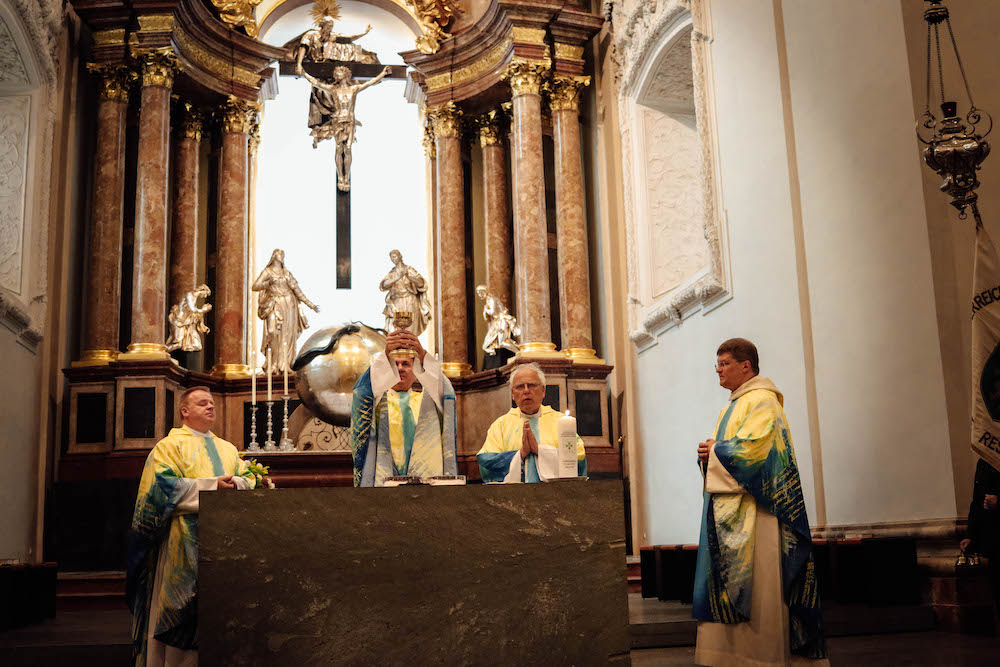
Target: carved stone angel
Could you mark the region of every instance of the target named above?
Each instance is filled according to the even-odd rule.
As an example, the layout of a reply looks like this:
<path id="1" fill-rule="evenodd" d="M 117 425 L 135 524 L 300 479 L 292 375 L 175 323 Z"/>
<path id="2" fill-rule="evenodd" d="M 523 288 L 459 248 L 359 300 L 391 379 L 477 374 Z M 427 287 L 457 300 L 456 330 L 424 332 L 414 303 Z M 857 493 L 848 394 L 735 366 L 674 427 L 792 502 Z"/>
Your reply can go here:
<path id="1" fill-rule="evenodd" d="M 483 316 L 487 324 L 487 331 L 481 348 L 488 354 L 493 356 L 499 348 L 504 348 L 516 354 L 520 349 L 514 339 L 521 337 L 521 329 L 515 318 L 509 312 L 502 302 L 488 291 L 485 285 L 479 285 L 476 289 L 477 296 L 484 301 Z"/>

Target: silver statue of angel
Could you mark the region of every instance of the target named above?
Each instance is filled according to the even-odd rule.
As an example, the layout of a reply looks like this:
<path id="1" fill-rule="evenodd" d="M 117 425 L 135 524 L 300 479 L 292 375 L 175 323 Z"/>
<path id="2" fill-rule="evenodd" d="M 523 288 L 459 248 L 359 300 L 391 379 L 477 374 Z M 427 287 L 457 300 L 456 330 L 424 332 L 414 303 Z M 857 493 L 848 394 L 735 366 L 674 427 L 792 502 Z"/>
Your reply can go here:
<path id="1" fill-rule="evenodd" d="M 520 348 L 514 340 L 522 335 L 521 329 L 515 318 L 509 312 L 503 303 L 489 292 L 485 285 L 479 285 L 476 289 L 477 296 L 484 301 L 483 316 L 487 324 L 487 331 L 481 348 L 488 354 L 493 355 L 500 348 L 504 348 L 516 354 Z"/>
<path id="2" fill-rule="evenodd" d="M 212 309 L 212 305 L 206 302 L 202 306 L 198 306 L 197 301 L 207 297 L 212 293 L 208 285 L 202 284 L 194 290 L 187 292 L 181 302 L 171 307 L 168 319 L 171 331 L 167 341 L 167 350 L 172 351 L 179 349 L 186 352 L 199 351 L 203 349 L 203 342 L 201 334 L 210 332 L 204 321 L 204 316 Z"/>

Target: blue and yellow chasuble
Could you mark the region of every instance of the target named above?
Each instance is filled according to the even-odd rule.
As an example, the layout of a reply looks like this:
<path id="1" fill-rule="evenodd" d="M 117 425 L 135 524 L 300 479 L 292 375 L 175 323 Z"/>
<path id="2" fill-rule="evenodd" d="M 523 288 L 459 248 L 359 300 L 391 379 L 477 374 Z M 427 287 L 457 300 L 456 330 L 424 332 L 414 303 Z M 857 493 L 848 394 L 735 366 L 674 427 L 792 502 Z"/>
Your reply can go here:
<path id="1" fill-rule="evenodd" d="M 695 582 L 693 615 L 697 620 L 730 624 L 748 621 L 750 617 L 757 505 L 775 515 L 779 524 L 783 598 L 789 609 L 790 650 L 794 654 L 810 658 L 823 658 L 826 654 L 810 530 L 791 438 L 779 393 L 769 379 L 755 377 L 733 393 L 734 397 L 720 415 L 716 430 L 714 452 L 724 467 L 747 493 L 705 493 Z"/>
<path id="2" fill-rule="evenodd" d="M 484 445 L 477 454 L 481 477 L 484 482 L 502 482 L 509 476 L 511 463 L 522 447 L 523 424 L 526 419 L 539 446 L 553 447 L 554 455 L 558 461 L 558 420 L 564 415 L 543 404 L 536 415 L 524 415 L 519 408 L 513 408 L 506 414 L 495 420 L 489 429 Z M 532 454 L 521 462 L 520 481 L 530 483 L 543 481 L 544 475 L 540 474 L 536 455 Z M 577 476 L 587 476 L 587 464 L 585 451 L 582 439 L 577 437 Z"/>
<path id="3" fill-rule="evenodd" d="M 174 429 L 150 451 L 142 473 L 128 543 L 127 600 L 133 615 L 132 635 L 135 664 L 141 667 L 146 663 L 147 624 L 153 599 L 158 601 L 158 620 L 153 637 L 165 644 L 187 650 L 197 650 L 197 569 L 199 534 L 199 514 L 173 515 L 177 504 L 191 489 L 196 479 L 231 475 L 245 477 L 253 488 L 256 478 L 249 472 L 232 444 L 210 433 L 205 437 L 200 437 L 186 427 Z M 153 590 L 159 558 L 164 541 L 167 546 L 162 552 L 166 560 L 158 592 Z"/>
<path id="4" fill-rule="evenodd" d="M 382 486 L 387 477 L 405 475 L 420 477 L 457 474 L 455 393 L 448 378 L 442 377 L 441 409 L 425 392 L 385 390 L 377 402 L 373 392 L 370 368 L 356 383 L 353 391 L 351 429 L 351 445 L 354 464 L 354 486 Z"/>

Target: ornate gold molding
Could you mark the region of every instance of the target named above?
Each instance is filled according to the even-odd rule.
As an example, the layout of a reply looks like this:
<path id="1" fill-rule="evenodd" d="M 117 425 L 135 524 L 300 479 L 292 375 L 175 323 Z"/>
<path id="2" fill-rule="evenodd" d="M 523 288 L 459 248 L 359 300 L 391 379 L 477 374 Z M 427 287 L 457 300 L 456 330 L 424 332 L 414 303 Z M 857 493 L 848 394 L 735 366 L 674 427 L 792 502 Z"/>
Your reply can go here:
<path id="1" fill-rule="evenodd" d="M 426 84 L 428 92 L 432 92 L 460 85 L 477 78 L 500 65 L 513 43 L 512 37 L 508 36 L 478 60 L 468 65 L 455 70 L 427 77 Z"/>
<path id="2" fill-rule="evenodd" d="M 242 100 L 230 94 L 227 100 L 221 105 L 219 112 L 223 132 L 248 134 L 260 105 Z"/>
<path id="3" fill-rule="evenodd" d="M 118 63 L 87 63 L 87 70 L 99 77 L 99 99 L 124 103 L 128 102 L 130 86 L 138 79 L 136 72 L 126 65 Z"/>
<path id="4" fill-rule="evenodd" d="M 247 35 L 256 40 L 259 33 L 259 27 L 254 16 L 254 9 L 263 0 L 211 0 L 222 21 L 230 25 L 243 28 Z"/>
<path id="5" fill-rule="evenodd" d="M 174 24 L 174 18 L 173 14 L 155 14 L 151 15 L 140 15 L 138 18 L 140 32 L 172 32 Z"/>
<path id="6" fill-rule="evenodd" d="M 549 96 L 549 105 L 552 111 L 567 110 L 578 110 L 579 93 L 582 88 L 589 85 L 591 80 L 590 76 L 570 75 L 562 75 L 556 74 L 548 88 Z"/>
<path id="7" fill-rule="evenodd" d="M 436 149 L 435 138 L 432 119 L 428 118 L 428 122 L 425 123 L 424 128 L 424 136 L 422 142 L 425 152 L 426 157 L 432 160 L 436 160 Z"/>
<path id="8" fill-rule="evenodd" d="M 459 137 L 461 134 L 461 125 L 462 111 L 452 102 L 447 103 L 428 110 L 428 115 L 431 119 L 433 124 L 433 132 L 436 137 Z"/>
<path id="9" fill-rule="evenodd" d="M 254 114 L 251 124 L 248 139 L 248 154 L 251 158 L 257 154 L 261 141 L 260 127 L 261 123 L 258 115 Z"/>
<path id="10" fill-rule="evenodd" d="M 513 26 L 511 30 L 513 41 L 523 43 L 542 46 L 548 48 L 545 39 L 547 34 L 545 28 L 533 28 L 521 26 Z"/>
<path id="11" fill-rule="evenodd" d="M 180 71 L 183 67 L 170 47 L 163 47 L 158 49 L 146 50 L 133 49 L 133 54 L 139 61 L 141 70 L 142 82 L 143 87 L 156 86 L 168 88 L 172 87 L 175 73 Z"/>
<path id="12" fill-rule="evenodd" d="M 584 47 L 556 42 L 554 48 L 555 58 L 564 60 L 583 61 Z"/>
<path id="13" fill-rule="evenodd" d="M 485 114 L 476 117 L 475 122 L 477 126 L 481 146 L 484 147 L 501 144 L 503 127 L 505 119 L 503 112 L 497 109 L 495 109 Z"/>
<path id="14" fill-rule="evenodd" d="M 183 110 L 177 122 L 177 129 L 180 136 L 200 141 L 204 127 L 204 115 L 189 102 L 184 102 L 182 105 Z"/>
<path id="15" fill-rule="evenodd" d="M 423 30 L 423 35 L 416 40 L 416 47 L 423 53 L 427 54 L 436 53 L 440 48 L 441 42 L 451 37 L 444 29 L 452 20 L 456 16 L 463 13 L 458 0 L 406 0 L 406 5 L 418 19 Z"/>
<path id="16" fill-rule="evenodd" d="M 509 81 L 514 97 L 525 95 L 540 95 L 543 80 L 551 65 L 551 61 L 547 59 L 539 61 L 518 58 L 514 58 L 502 78 Z"/>
<path id="17" fill-rule="evenodd" d="M 126 29 L 110 29 L 93 32 L 94 45 L 98 47 L 117 46 L 123 46 L 126 42 Z"/>
<path id="18" fill-rule="evenodd" d="M 174 39 L 184 56 L 202 68 L 224 81 L 231 80 L 246 86 L 256 88 L 260 87 L 260 76 L 256 73 L 236 65 L 210 53 L 197 44 L 180 29 L 172 35 Z"/>

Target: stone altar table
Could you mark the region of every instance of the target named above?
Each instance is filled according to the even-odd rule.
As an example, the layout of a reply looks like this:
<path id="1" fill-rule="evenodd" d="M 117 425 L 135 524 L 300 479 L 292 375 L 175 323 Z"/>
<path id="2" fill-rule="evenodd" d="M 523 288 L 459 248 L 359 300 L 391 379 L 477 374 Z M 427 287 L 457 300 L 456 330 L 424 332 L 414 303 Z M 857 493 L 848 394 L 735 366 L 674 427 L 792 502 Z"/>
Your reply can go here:
<path id="1" fill-rule="evenodd" d="M 472 664 L 533 665 L 628 664 L 629 646 L 622 482 L 573 480 L 549 484 L 374 488 L 302 488 L 202 494 L 200 511 L 199 612 L 200 663 L 207 665 L 309 665 Z"/>

